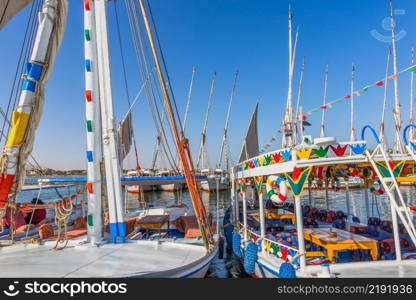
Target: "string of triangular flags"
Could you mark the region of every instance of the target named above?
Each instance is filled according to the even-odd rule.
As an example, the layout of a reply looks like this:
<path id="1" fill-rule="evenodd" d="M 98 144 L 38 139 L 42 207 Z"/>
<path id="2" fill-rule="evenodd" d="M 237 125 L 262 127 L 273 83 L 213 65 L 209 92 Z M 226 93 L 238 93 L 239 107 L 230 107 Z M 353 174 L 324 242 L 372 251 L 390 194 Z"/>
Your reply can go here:
<path id="1" fill-rule="evenodd" d="M 342 97 L 340 97 L 326 103 L 326 105 L 322 105 L 309 110 L 304 113 L 301 117 L 305 120 L 305 115 L 312 115 L 313 113 L 331 108 L 335 104 L 340 103 L 344 100 L 348 100 L 352 98 L 351 93 Z M 364 87 L 353 92 L 354 96 L 360 97 L 363 93 L 367 92 L 370 88 L 375 87 L 380 87 L 385 85 L 386 77 L 373 83 L 365 85 Z M 406 68 L 398 72 L 387 77 L 387 79 L 393 80 L 397 80 L 399 75 L 405 72 L 411 71 L 412 72 L 416 72 L 416 64 Z M 274 136 L 260 149 L 260 153 L 263 153 L 272 146 L 272 144 L 278 139 Z M 296 116 L 296 120 L 300 120 L 300 116 Z M 278 132 L 282 132 L 279 129 Z"/>

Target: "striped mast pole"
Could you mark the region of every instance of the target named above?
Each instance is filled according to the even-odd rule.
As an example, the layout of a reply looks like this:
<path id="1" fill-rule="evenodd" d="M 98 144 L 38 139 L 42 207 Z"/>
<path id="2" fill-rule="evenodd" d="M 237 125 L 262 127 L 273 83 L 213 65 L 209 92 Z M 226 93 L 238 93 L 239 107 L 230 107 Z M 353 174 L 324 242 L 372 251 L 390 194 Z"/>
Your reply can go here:
<path id="1" fill-rule="evenodd" d="M 393 148 L 396 153 L 403 153 L 403 145 L 401 139 L 401 107 L 399 99 L 398 84 L 398 80 L 397 77 L 394 81 L 394 89 L 395 107 L 393 112 L 395 123 L 395 139 L 394 148 Z M 395 35 L 395 22 L 393 16 L 393 11 L 392 0 L 390 0 L 390 13 L 391 35 L 392 40 L 393 62 L 393 69 L 394 75 L 397 75 L 397 55 Z"/>
<path id="2" fill-rule="evenodd" d="M 101 124 L 98 81 L 97 58 L 96 48 L 95 13 L 94 0 L 84 0 L 84 41 L 85 63 L 85 93 L 87 141 L 87 180 L 88 202 L 88 215 L 87 219 L 88 241 L 93 244 L 101 242 L 102 234 L 101 195 L 101 178 L 100 161 L 102 160 L 101 137 Z"/>
<path id="3" fill-rule="evenodd" d="M 328 80 L 329 67 L 327 64 L 325 73 L 324 90 L 323 107 L 326 107 L 327 94 Z M 320 132 L 320 138 L 325 137 L 325 115 L 326 109 L 322 109 L 322 114 Z"/>
<path id="4" fill-rule="evenodd" d="M 106 182 L 110 223 L 110 235 L 113 243 L 117 243 L 118 236 L 124 244 L 126 232 L 124 218 L 124 203 L 122 193 L 120 175 L 121 177 L 121 169 L 116 141 L 116 136 L 117 132 L 114 115 L 112 93 L 110 64 L 109 53 L 106 4 L 106 0 L 95 0 L 95 22 L 96 34 L 99 89 L 101 113 L 102 129 L 103 157 L 104 155 Z"/>
<path id="5" fill-rule="evenodd" d="M 25 154 L 21 152 L 21 147 L 27 142 L 28 134 L 32 115 L 35 111 L 34 106 L 37 105 L 37 97 L 39 97 L 39 83 L 44 75 L 45 64 L 48 59 L 48 54 L 56 21 L 58 9 L 58 0 L 45 0 L 42 10 L 39 15 L 39 26 L 37 30 L 32 53 L 29 61 L 26 65 L 25 72 L 22 76 L 24 78 L 19 100 L 16 110 L 12 114 L 12 127 L 3 151 L 1 162 L 2 167 L 0 179 L 0 207 L 5 207 L 8 202 L 14 202 L 16 197 L 16 189 L 18 189 L 20 177 L 25 170 L 19 169 L 19 162 Z M 64 3 L 59 4 L 64 6 Z"/>

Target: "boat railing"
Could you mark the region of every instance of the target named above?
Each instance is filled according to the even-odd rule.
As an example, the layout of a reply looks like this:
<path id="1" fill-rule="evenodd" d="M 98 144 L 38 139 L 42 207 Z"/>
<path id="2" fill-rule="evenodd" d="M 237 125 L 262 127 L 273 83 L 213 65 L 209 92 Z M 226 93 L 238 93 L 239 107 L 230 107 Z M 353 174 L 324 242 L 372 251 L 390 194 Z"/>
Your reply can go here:
<path id="1" fill-rule="evenodd" d="M 251 240 L 254 242 L 258 243 L 258 242 L 262 241 L 268 243 L 270 244 L 268 245 L 275 245 L 280 249 L 284 248 L 288 250 L 293 250 L 297 255 L 299 251 L 298 249 L 270 239 L 265 237 L 261 237 L 261 235 L 260 234 L 255 232 L 251 229 L 247 228 L 240 222 L 239 223 L 239 227 L 243 230 L 241 231 L 246 232 L 245 236 L 247 236 L 247 242 Z M 262 252 L 269 253 L 271 252 L 267 251 L 267 250 L 271 248 L 271 246 L 267 247 L 261 247 L 262 251 Z M 253 240 L 253 236 L 257 237 Z"/>

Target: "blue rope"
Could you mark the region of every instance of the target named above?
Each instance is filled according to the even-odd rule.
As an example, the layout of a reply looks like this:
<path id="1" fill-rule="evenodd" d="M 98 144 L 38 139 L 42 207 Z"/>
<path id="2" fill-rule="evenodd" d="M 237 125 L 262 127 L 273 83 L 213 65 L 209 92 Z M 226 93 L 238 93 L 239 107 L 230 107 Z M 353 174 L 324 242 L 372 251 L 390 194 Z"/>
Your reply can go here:
<path id="1" fill-rule="evenodd" d="M 243 264 L 245 272 L 248 274 L 253 274 L 255 271 L 255 264 L 257 260 L 258 248 L 257 244 L 253 243 L 255 242 L 251 242 L 247 245 L 246 250 L 246 251 L 244 259 L 244 264 Z"/>
<path id="2" fill-rule="evenodd" d="M 232 242 L 232 249 L 234 254 L 239 258 L 243 257 L 242 256 L 241 249 L 241 237 L 238 233 L 234 233 L 233 235 Z"/>

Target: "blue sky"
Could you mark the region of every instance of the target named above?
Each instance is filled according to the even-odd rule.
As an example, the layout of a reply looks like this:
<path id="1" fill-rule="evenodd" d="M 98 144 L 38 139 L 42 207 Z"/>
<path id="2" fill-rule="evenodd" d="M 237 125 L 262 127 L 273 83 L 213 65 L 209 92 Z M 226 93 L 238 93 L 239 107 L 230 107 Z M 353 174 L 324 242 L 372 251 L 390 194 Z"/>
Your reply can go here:
<path id="1" fill-rule="evenodd" d="M 287 1 L 255 0 L 151 0 L 151 2 L 175 95 L 182 114 L 185 106 L 192 66 L 197 67 L 187 133 L 195 156 L 199 144 L 212 73 L 217 71 L 217 80 L 207 134 L 208 155 L 212 163 L 216 162 L 234 73 L 238 67 L 240 71 L 230 122 L 229 135 L 232 154 L 237 159 L 255 101 L 260 98 L 259 119 L 260 144 L 264 145 L 273 135 L 279 138 L 273 147 L 279 147 L 281 137 L 277 134 L 286 100 L 288 78 L 287 14 L 288 4 L 292 6 L 295 27 L 299 25 L 299 40 L 294 79 L 294 100 L 296 96 L 302 57 L 307 56 L 302 102 L 305 111 L 320 105 L 323 97 L 323 82 L 325 66 L 330 65 L 328 100 L 349 94 L 351 63 L 356 63 L 356 87 L 360 88 L 369 83 L 373 83 L 384 76 L 388 44 L 374 37 L 370 32 L 376 30 L 380 35 L 389 36 L 382 26 L 382 21 L 388 14 L 388 1 L 372 0 L 363 1 L 305 0 Z M 51 77 L 46 87 L 46 101 L 43 115 L 36 137 L 34 155 L 43 166 L 59 169 L 85 168 L 85 126 L 83 48 L 83 18 L 82 1 L 70 0 L 69 14 L 65 37 Z M 0 105 L 4 110 L 18 57 L 17 53 L 22 41 L 28 12 L 27 8 L 13 19 L 0 33 L 2 60 L 0 72 Z M 405 10 L 396 16 L 396 31 L 404 36 L 397 42 L 399 71 L 410 65 L 410 49 L 416 42 L 415 26 L 416 8 L 414 1 L 394 0 L 394 8 Z M 154 149 L 155 131 L 147 103 L 142 99 L 134 112 L 134 127 L 142 166 L 146 167 L 150 165 Z M 128 108 L 123 82 L 120 55 L 115 26 L 113 3 L 108 3 L 110 32 L 114 99 L 117 117 L 121 118 Z M 368 124 L 378 126 L 383 98 L 383 88 L 373 88 L 355 101 L 356 129 Z M 133 51 L 123 0 L 118 5 L 121 22 L 123 45 L 128 63 L 127 69 L 130 94 L 134 95 L 142 85 Z M 349 134 L 349 104 L 345 102 L 327 110 L 327 135 L 336 136 L 341 140 L 346 140 Z M 404 123 L 408 122 L 410 75 L 406 73 L 399 77 L 399 92 Z M 393 86 L 390 81 L 387 131 L 392 130 Z M 307 118 L 314 126 L 307 131 L 315 136 L 319 133 L 320 113 L 316 113 Z M 134 166 L 134 160 L 130 156 L 126 161 L 126 166 Z"/>

